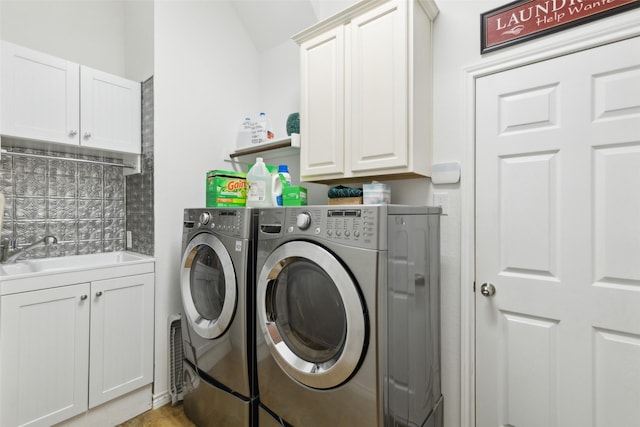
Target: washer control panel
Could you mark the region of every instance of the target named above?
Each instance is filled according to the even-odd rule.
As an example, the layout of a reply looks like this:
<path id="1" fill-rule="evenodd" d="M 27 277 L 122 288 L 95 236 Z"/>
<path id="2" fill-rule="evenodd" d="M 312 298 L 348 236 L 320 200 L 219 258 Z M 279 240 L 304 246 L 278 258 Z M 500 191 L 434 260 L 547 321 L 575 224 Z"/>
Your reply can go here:
<path id="1" fill-rule="evenodd" d="M 215 209 L 186 209 L 184 215 L 184 230 L 197 228 L 211 230 L 219 234 L 234 237 L 246 238 L 248 235 L 250 217 L 246 209 L 231 209 L 217 208 Z"/>

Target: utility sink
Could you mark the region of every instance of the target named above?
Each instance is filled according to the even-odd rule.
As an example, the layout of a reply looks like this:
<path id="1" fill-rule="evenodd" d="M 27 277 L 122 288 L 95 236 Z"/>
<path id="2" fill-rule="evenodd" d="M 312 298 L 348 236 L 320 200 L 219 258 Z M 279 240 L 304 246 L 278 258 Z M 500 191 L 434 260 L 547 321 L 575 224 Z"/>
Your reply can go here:
<path id="1" fill-rule="evenodd" d="M 5 280 L 18 276 L 44 274 L 63 271 L 70 271 L 122 265 L 126 264 L 149 261 L 150 257 L 132 252 L 120 251 L 118 252 L 109 252 L 74 256 L 20 260 L 12 264 L 0 264 L 0 280 Z"/>

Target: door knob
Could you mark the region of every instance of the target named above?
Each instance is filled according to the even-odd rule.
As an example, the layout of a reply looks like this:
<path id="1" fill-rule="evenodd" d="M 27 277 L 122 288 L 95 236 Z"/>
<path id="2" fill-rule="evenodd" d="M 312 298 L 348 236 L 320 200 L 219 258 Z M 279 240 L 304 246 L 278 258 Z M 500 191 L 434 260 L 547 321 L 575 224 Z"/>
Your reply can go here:
<path id="1" fill-rule="evenodd" d="M 488 297 L 495 295 L 496 291 L 495 287 L 493 284 L 489 283 L 483 283 L 481 286 L 480 291 L 483 296 Z"/>

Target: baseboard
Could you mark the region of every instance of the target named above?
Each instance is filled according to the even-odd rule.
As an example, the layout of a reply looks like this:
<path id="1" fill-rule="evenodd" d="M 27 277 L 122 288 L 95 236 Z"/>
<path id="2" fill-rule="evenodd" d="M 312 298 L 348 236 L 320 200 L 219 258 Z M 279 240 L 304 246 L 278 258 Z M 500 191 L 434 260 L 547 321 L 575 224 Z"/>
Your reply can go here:
<path id="1" fill-rule="evenodd" d="M 150 384 L 139 389 L 105 403 L 58 425 L 60 427 L 84 427 L 88 426 L 97 427 L 111 427 L 125 422 L 150 409 L 151 409 L 151 401 L 152 385 Z"/>
<path id="2" fill-rule="evenodd" d="M 152 408 L 155 409 L 171 403 L 171 397 L 168 391 L 168 390 L 156 395 L 153 395 L 152 400 Z"/>

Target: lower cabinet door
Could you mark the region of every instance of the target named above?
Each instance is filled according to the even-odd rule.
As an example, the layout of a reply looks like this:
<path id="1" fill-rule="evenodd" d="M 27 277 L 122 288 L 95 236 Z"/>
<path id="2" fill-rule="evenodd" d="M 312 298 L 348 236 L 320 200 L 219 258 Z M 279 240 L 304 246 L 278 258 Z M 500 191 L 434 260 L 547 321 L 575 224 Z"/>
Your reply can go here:
<path id="1" fill-rule="evenodd" d="M 69 286 L 2 296 L 0 300 L 0 370 L 2 377 L 0 384 L 0 425 L 4 427 L 23 426 L 50 426 L 81 413 L 87 410 L 88 392 L 87 387 L 90 303 L 89 293 L 90 285 L 86 283 Z"/>
<path id="2" fill-rule="evenodd" d="M 154 274 L 145 274 L 92 282 L 91 287 L 91 308 L 89 402 L 89 408 L 95 407 L 107 401 L 151 383 L 153 375 L 154 283 Z"/>

